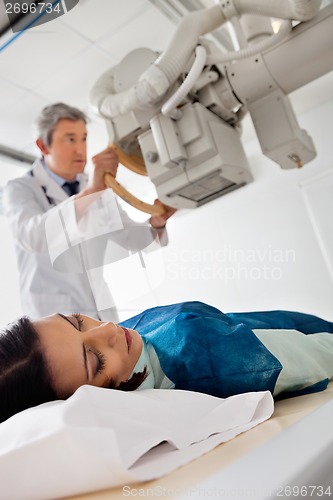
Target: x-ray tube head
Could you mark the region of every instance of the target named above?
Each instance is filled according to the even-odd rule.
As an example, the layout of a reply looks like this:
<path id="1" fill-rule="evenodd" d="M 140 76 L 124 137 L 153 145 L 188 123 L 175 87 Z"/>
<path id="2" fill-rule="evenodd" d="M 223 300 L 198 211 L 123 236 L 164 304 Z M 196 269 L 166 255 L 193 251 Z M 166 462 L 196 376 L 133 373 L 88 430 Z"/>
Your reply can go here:
<path id="1" fill-rule="evenodd" d="M 244 185 L 252 181 L 253 179 L 240 139 L 238 131 L 218 117 L 199 103 L 186 105 L 182 109 L 182 117 L 177 121 L 158 113 L 150 122 L 150 129 L 138 137 L 149 177 L 155 185 L 159 199 L 164 203 L 175 208 L 195 208 Z"/>

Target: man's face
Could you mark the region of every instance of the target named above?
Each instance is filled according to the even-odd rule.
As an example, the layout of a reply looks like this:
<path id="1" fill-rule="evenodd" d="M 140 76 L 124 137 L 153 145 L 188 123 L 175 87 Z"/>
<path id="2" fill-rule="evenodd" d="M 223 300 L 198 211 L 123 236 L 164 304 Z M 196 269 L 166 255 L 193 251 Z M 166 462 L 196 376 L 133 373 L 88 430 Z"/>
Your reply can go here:
<path id="1" fill-rule="evenodd" d="M 47 165 L 53 172 L 67 180 L 72 180 L 78 174 L 83 172 L 86 162 L 86 144 L 87 134 L 86 125 L 83 120 L 74 121 L 65 119 L 61 119 L 58 123 L 53 133 L 51 146 L 47 146 L 43 145 L 42 151 L 45 157 Z"/>

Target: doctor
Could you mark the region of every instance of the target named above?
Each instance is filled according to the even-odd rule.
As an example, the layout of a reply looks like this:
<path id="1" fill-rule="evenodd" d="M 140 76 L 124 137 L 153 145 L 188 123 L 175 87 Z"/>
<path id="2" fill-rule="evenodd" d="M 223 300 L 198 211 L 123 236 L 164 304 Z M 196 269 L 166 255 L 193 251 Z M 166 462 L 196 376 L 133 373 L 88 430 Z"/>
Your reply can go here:
<path id="1" fill-rule="evenodd" d="M 95 299 L 86 273 L 67 273 L 58 271 L 52 267 L 46 240 L 45 223 L 52 210 L 58 210 L 61 205 L 67 202 L 70 196 L 75 196 L 75 200 L 106 190 L 103 178 L 105 173 L 116 175 L 118 164 L 118 157 L 110 146 L 92 158 L 93 170 L 89 178 L 84 172 L 87 156 L 87 116 L 78 109 L 62 103 L 57 103 L 44 108 L 37 120 L 38 135 L 36 143 L 43 156 L 33 164 L 31 170 L 21 177 L 11 181 L 6 186 L 3 199 L 4 208 L 14 240 L 19 272 L 19 285 L 23 313 L 33 317 L 47 315 L 56 310 L 66 311 L 70 314 L 80 309 L 95 318 L 117 321 L 118 317 L 115 307 L 111 306 L 108 310 L 98 311 Z M 175 211 L 170 209 L 161 216 L 152 216 L 149 221 L 154 229 L 164 229 L 167 220 Z M 120 208 L 116 216 L 129 219 Z"/>

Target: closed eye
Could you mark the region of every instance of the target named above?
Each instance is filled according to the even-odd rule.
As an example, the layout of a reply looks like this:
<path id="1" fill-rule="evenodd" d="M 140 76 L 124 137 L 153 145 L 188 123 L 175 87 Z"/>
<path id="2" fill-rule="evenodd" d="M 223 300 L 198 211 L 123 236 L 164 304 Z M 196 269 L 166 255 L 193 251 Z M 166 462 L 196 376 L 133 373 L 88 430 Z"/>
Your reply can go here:
<path id="1" fill-rule="evenodd" d="M 74 324 L 74 322 L 66 316 L 60 313 L 56 314 L 65 320 L 72 325 L 73 328 L 80 331 L 83 319 L 80 317 L 82 316 L 77 313 L 75 313 L 70 317 L 74 318 L 74 319 L 77 324 Z M 89 380 L 89 373 L 88 366 L 86 349 L 84 345 L 85 344 L 82 345 L 83 361 L 84 367 L 86 375 L 87 381 Z"/>
<path id="2" fill-rule="evenodd" d="M 92 347 L 91 347 L 87 350 L 93 353 L 96 357 L 97 361 L 97 363 L 95 371 L 95 376 L 99 373 L 101 374 L 104 370 L 106 364 L 106 360 L 104 355 L 98 350 Z"/>
<path id="3" fill-rule="evenodd" d="M 98 350 L 94 348 L 91 347 L 87 349 L 87 350 L 95 355 L 97 360 L 96 368 L 95 372 L 95 376 L 99 373 L 101 374 L 103 371 L 105 367 L 106 361 L 105 356 Z M 72 317 L 74 317 L 76 321 L 78 330 L 82 332 L 82 326 L 84 322 L 84 321 L 81 314 L 76 312 L 72 314 Z"/>

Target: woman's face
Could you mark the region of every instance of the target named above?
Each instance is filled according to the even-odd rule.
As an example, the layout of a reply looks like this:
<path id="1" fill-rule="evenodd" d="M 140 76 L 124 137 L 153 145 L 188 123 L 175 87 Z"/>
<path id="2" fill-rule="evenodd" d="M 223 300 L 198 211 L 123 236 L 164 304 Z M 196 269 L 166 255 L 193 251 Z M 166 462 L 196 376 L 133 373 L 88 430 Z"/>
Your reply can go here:
<path id="1" fill-rule="evenodd" d="M 142 339 L 136 331 L 123 328 L 113 323 L 103 323 L 86 316 L 75 314 L 66 316 L 59 313 L 54 315 L 32 321 L 40 340 L 43 352 L 47 362 L 55 389 L 61 397 L 67 397 L 74 393 L 77 388 L 85 384 L 101 387 L 116 387 L 122 382 L 127 380 L 140 356 L 142 348 Z"/>

